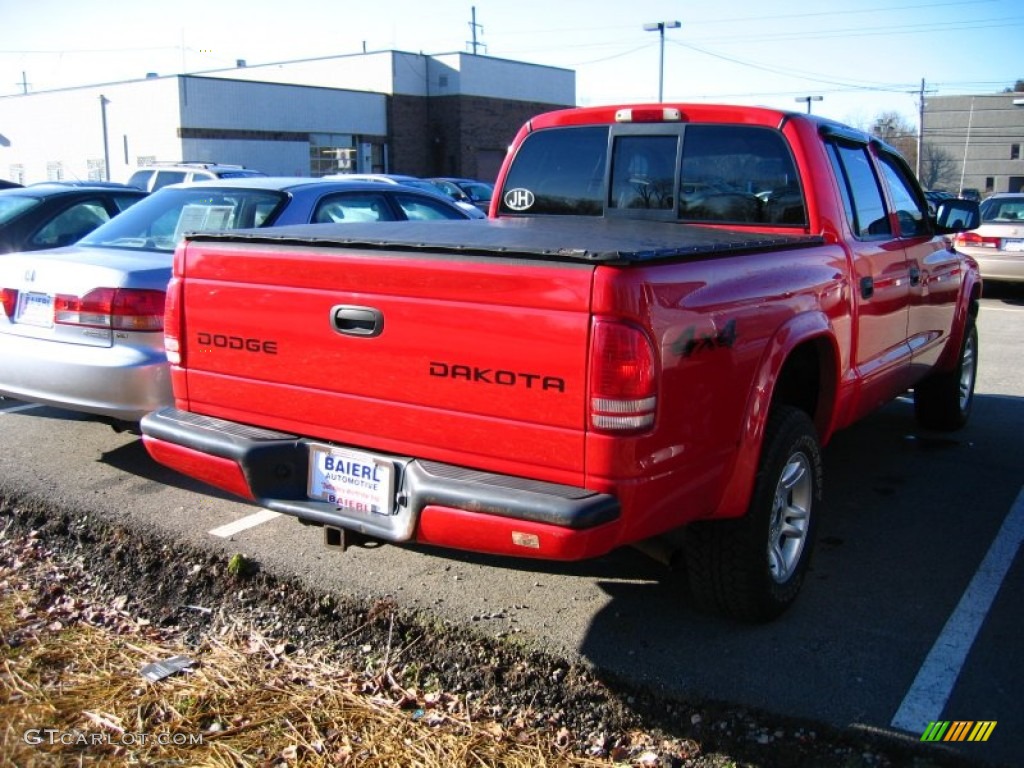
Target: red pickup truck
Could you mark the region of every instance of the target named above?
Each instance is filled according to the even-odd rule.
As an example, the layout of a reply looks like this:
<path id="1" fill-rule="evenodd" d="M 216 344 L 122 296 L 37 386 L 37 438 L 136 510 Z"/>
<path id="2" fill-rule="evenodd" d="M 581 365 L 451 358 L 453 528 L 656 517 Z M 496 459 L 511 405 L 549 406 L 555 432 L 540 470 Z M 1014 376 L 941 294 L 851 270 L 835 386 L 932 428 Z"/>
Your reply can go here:
<path id="1" fill-rule="evenodd" d="M 195 234 L 178 247 L 167 298 L 165 337 L 176 403 L 141 420 L 145 446 L 155 460 L 271 509 L 323 526 L 328 544 L 415 543 L 531 558 L 570 560 L 598 556 L 620 546 L 678 543 L 693 605 L 752 621 L 770 620 L 791 605 L 804 579 L 822 503 L 822 446 L 837 431 L 912 388 L 920 424 L 941 430 L 960 427 L 971 411 L 978 350 L 975 322 L 982 284 L 974 261 L 952 250 L 947 235 L 979 224 L 976 202 L 945 200 L 932 215 L 911 170 L 894 150 L 870 135 L 813 116 L 761 108 L 661 104 L 564 110 L 538 116 L 519 130 L 500 174 L 487 221 L 331 225 Z"/>

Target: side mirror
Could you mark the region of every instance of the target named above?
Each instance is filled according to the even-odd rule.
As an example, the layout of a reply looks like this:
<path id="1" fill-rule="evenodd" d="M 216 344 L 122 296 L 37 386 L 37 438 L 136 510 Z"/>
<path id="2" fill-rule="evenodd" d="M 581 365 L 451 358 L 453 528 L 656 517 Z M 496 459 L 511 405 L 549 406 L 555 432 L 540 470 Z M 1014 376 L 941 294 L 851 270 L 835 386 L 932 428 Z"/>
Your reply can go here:
<path id="1" fill-rule="evenodd" d="M 935 217 L 936 230 L 938 234 L 948 234 L 976 229 L 981 224 L 979 204 L 977 201 L 959 198 L 941 200 L 937 206 Z"/>

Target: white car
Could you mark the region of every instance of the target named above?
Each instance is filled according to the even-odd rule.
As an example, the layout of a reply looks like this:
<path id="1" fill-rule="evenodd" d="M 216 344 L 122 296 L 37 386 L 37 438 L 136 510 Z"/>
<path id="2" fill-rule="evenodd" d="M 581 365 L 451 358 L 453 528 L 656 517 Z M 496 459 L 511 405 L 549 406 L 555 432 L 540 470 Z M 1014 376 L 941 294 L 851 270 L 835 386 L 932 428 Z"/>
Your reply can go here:
<path id="1" fill-rule="evenodd" d="M 957 234 L 954 240 L 955 247 L 960 251 L 973 257 L 978 263 L 983 279 L 993 281 L 1024 282 L 1024 193 L 1001 193 L 990 196 L 980 204 L 981 225 L 973 230 Z"/>
<path id="2" fill-rule="evenodd" d="M 126 185 L 148 192 L 152 192 L 171 184 L 196 182 L 204 180 L 257 177 L 266 177 L 265 173 L 238 165 L 223 164 L 204 162 L 191 162 L 171 163 L 160 162 L 134 170 Z"/>

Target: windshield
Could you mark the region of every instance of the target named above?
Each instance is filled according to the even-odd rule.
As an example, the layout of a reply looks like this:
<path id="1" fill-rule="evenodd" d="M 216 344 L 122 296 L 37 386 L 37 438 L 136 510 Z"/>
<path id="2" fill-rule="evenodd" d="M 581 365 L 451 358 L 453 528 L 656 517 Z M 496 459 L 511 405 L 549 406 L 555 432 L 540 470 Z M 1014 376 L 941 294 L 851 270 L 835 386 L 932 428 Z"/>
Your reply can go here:
<path id="1" fill-rule="evenodd" d="M 37 205 L 42 201 L 38 198 L 15 195 L 0 195 L 0 225 L 4 224 L 12 220 L 23 212 Z"/>
<path id="2" fill-rule="evenodd" d="M 221 188 L 208 185 L 191 187 L 164 187 L 96 229 L 81 241 L 80 245 L 107 246 L 163 251 L 172 251 L 187 232 L 261 227 L 270 224 L 284 205 L 287 197 L 283 192 L 271 190 Z"/>

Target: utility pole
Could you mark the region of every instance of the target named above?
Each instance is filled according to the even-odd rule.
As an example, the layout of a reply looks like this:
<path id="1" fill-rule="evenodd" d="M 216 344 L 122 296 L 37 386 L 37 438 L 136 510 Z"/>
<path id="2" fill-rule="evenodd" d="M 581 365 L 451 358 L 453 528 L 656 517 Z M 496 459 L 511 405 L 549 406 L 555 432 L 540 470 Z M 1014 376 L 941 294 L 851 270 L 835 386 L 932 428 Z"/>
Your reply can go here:
<path id="1" fill-rule="evenodd" d="M 922 77 L 919 95 L 919 121 L 917 137 L 917 153 L 915 173 L 919 180 L 921 176 L 921 170 L 923 146 L 924 117 L 925 111 L 925 79 Z"/>
<path id="2" fill-rule="evenodd" d="M 22 74 L 21 86 L 23 95 L 27 95 L 29 83 L 27 81 L 26 71 L 23 71 Z"/>
<path id="3" fill-rule="evenodd" d="M 973 120 L 974 108 L 974 98 L 972 97 L 970 105 L 970 109 L 964 148 L 964 153 L 958 195 L 962 195 L 963 192 L 969 144 Z"/>
<path id="4" fill-rule="evenodd" d="M 467 41 L 472 47 L 472 53 L 476 56 L 479 45 L 486 48 L 486 45 L 477 41 L 477 29 L 479 28 L 481 34 L 484 30 L 482 25 L 477 23 L 476 18 L 476 10 L 475 6 L 471 6 L 471 16 L 472 20 L 469 24 L 472 34 L 472 41 Z"/>

